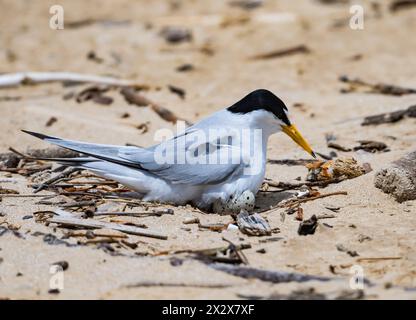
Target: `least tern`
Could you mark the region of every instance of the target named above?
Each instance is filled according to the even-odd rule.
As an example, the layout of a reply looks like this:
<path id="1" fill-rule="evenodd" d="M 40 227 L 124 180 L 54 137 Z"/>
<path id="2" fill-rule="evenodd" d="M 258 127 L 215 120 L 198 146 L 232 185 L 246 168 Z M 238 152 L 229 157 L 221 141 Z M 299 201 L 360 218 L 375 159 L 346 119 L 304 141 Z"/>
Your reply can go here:
<path id="1" fill-rule="evenodd" d="M 225 207 L 230 208 L 229 203 L 237 203 L 241 207 L 240 203 L 247 199 L 247 208 L 252 209 L 255 195 L 263 182 L 265 173 L 267 144 L 270 135 L 282 131 L 290 137 L 307 152 L 314 157 L 316 156 L 309 145 L 289 119 L 288 109 L 282 100 L 268 90 L 260 89 L 252 92 L 231 106 L 215 113 L 170 139 L 148 148 L 87 143 L 63 139 L 29 131 L 23 131 L 51 143 L 83 154 L 85 157 L 65 159 L 50 159 L 67 165 L 89 170 L 100 176 L 114 180 L 132 189 L 145 201 L 155 201 L 182 205 L 190 203 L 206 211 L 219 211 Z M 225 204 L 218 207 L 218 202 Z"/>

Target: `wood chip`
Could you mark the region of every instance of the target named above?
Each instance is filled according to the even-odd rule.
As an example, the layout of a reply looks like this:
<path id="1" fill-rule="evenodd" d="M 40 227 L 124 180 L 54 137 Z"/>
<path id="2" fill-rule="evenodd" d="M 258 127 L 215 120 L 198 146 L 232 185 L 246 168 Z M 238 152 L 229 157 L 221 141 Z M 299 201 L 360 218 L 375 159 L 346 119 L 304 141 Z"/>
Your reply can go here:
<path id="1" fill-rule="evenodd" d="M 311 52 L 309 48 L 305 45 L 299 45 L 293 47 L 282 49 L 272 51 L 255 55 L 250 57 L 249 59 L 253 60 L 270 59 L 278 58 L 290 55 L 299 54 L 307 54 Z"/>
<path id="2" fill-rule="evenodd" d="M 361 124 L 362 126 L 373 125 L 378 125 L 388 123 L 394 123 L 399 121 L 405 118 L 406 117 L 416 117 L 416 105 L 412 105 L 406 109 L 397 110 L 392 112 L 379 114 L 365 117 L 362 123 Z"/>

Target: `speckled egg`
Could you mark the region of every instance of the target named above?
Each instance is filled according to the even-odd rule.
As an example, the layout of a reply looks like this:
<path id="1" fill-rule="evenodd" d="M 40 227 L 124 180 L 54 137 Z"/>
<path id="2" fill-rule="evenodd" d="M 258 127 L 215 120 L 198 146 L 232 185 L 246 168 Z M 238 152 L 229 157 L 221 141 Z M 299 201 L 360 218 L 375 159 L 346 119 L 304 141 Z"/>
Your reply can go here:
<path id="1" fill-rule="evenodd" d="M 254 209 L 255 201 L 255 195 L 249 190 L 243 191 L 243 193 L 236 197 L 234 196 L 231 197 L 226 201 L 219 199 L 213 203 L 213 211 L 217 213 L 239 213 L 242 209 L 250 212 Z"/>

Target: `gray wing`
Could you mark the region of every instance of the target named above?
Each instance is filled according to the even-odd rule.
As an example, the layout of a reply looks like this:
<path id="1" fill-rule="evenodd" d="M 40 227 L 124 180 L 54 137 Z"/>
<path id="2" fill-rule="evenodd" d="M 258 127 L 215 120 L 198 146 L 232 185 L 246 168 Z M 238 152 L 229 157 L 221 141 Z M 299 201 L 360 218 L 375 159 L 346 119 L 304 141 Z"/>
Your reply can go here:
<path id="1" fill-rule="evenodd" d="M 238 152 L 238 159 L 230 159 L 235 156 L 232 152 L 234 147 L 223 140 L 229 138 L 225 136 L 219 141 L 201 141 L 197 143 L 192 141 L 192 135 L 197 135 L 200 130 L 193 128 L 189 128 L 185 133 L 158 145 L 148 148 L 142 148 L 126 146 L 119 146 L 88 143 L 63 139 L 23 130 L 24 132 L 35 136 L 50 143 L 99 159 L 146 171 L 153 174 L 174 184 L 189 184 L 193 185 L 221 183 L 233 175 L 241 172 L 244 167 L 243 162 L 239 157 Z M 190 155 L 191 162 L 185 155 L 185 160 L 177 162 L 179 152 L 169 152 L 174 144 L 184 145 L 185 154 Z M 161 160 L 157 157 L 163 148 L 167 150 L 170 156 L 174 155 L 173 162 L 166 158 Z M 217 163 L 213 163 L 209 160 L 217 159 Z M 219 158 L 225 160 L 224 162 L 219 162 Z M 83 161 L 89 161 L 92 159 L 83 159 Z"/>
<path id="2" fill-rule="evenodd" d="M 215 184 L 223 182 L 232 176 L 241 173 L 244 167 L 240 152 L 231 144 L 227 135 L 222 136 L 209 141 L 203 138 L 197 139 L 199 134 L 204 131 L 194 130 L 190 130 L 181 135 L 146 150 L 153 152 L 153 156 L 143 157 L 143 153 L 132 150 L 121 150 L 118 155 L 125 160 L 140 164 L 142 168 L 174 184 L 188 184 L 192 185 L 209 184 Z"/>

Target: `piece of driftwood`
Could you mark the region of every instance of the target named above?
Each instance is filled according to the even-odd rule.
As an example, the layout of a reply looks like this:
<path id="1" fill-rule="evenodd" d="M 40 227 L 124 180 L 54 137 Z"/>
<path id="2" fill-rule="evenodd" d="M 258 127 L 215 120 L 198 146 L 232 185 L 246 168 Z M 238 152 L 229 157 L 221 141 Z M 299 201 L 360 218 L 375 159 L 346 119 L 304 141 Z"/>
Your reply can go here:
<path id="1" fill-rule="evenodd" d="M 44 83 L 56 82 L 89 83 L 101 84 L 115 86 L 129 86 L 143 88 L 148 88 L 148 86 L 133 81 L 120 79 L 109 77 L 104 77 L 100 76 L 67 72 L 19 72 L 17 73 L 11 73 L 0 75 L 0 88 L 23 85 L 30 85 Z"/>
<path id="2" fill-rule="evenodd" d="M 382 142 L 369 140 L 362 140 L 358 141 L 360 144 L 360 145 L 353 148 L 354 151 L 361 150 L 365 150 L 363 151 L 374 153 L 379 151 L 383 151 L 385 152 L 389 150 L 386 144 Z"/>
<path id="3" fill-rule="evenodd" d="M 400 96 L 410 94 L 416 94 L 416 89 L 410 88 L 404 88 L 399 86 L 382 83 L 376 83 L 374 84 L 366 82 L 358 78 L 353 79 L 346 76 L 342 76 L 338 79 L 342 82 L 347 83 L 349 87 L 341 90 L 342 93 L 358 92 L 373 93 L 383 94 L 387 95 Z"/>
<path id="4" fill-rule="evenodd" d="M 271 235 L 272 232 L 270 226 L 266 220 L 259 215 L 260 214 L 255 213 L 251 215 L 246 211 L 242 210 L 237 216 L 236 221 L 237 219 L 237 224 L 241 232 L 251 236 L 260 236 Z"/>
<path id="5" fill-rule="evenodd" d="M 406 117 L 416 117 L 416 105 L 412 105 L 406 109 L 402 109 L 391 112 L 374 115 L 365 117 L 362 123 L 361 124 L 362 126 L 371 125 L 376 125 L 388 123 L 394 123 L 399 121 L 405 118 Z"/>
<path id="6" fill-rule="evenodd" d="M 104 222 L 91 219 L 81 219 L 70 217 L 58 216 L 60 217 L 52 217 L 47 221 L 51 223 L 56 223 L 62 225 L 77 227 L 90 228 L 94 229 L 97 228 L 104 228 L 116 230 L 130 234 L 149 237 L 165 240 L 168 238 L 167 236 L 158 232 L 149 230 L 147 229 L 130 226 L 114 223 Z"/>
<path id="7" fill-rule="evenodd" d="M 379 188 L 385 192 L 390 194 L 399 202 L 416 199 L 416 150 L 393 162 L 388 166 L 380 170 L 376 174 L 374 183 L 377 188 Z"/>
<path id="8" fill-rule="evenodd" d="M 247 279 L 256 279 L 267 282 L 276 283 L 298 282 L 315 281 L 322 281 L 326 282 L 328 281 L 337 280 L 336 278 L 332 278 L 328 277 L 320 276 L 309 275 L 300 273 L 281 271 L 264 270 L 250 267 L 234 265 L 229 265 L 218 263 L 208 265 L 216 270 L 222 271 L 235 276 Z"/>

